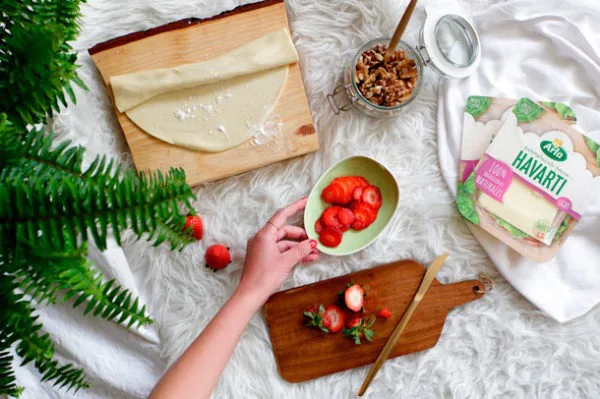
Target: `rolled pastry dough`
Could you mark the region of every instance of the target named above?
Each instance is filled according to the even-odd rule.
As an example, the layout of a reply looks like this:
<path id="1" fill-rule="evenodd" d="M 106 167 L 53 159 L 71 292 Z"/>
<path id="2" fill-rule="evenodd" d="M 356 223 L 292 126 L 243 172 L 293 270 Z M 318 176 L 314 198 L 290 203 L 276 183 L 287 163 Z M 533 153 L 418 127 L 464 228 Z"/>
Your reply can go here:
<path id="1" fill-rule="evenodd" d="M 209 85 L 236 77 L 255 73 L 298 62 L 298 55 L 286 29 L 282 29 L 264 36 L 221 56 L 198 63 L 182 65 L 177 67 L 137 72 L 123 75 L 113 76 L 110 80 L 117 109 L 122 113 L 157 95 L 203 85 Z"/>

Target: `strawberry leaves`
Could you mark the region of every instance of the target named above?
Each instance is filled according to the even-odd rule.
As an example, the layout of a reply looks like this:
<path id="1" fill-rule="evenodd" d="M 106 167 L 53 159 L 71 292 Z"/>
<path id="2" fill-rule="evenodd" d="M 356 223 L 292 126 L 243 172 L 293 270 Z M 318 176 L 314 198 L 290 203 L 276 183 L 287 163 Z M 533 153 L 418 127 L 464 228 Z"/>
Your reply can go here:
<path id="1" fill-rule="evenodd" d="M 355 326 L 351 328 L 346 328 L 343 330 L 343 334 L 348 337 L 354 340 L 355 344 L 359 345 L 362 343 L 361 339 L 365 339 L 371 343 L 375 334 L 374 331 L 370 329 L 374 324 L 376 319 L 373 315 L 368 318 L 366 319 L 361 319 L 359 323 Z"/>
<path id="2" fill-rule="evenodd" d="M 329 332 L 329 330 L 323 325 L 323 321 L 325 313 L 325 307 L 321 304 L 314 307 L 315 308 L 310 308 L 304 311 L 304 315 L 308 320 L 305 326 L 317 328 L 325 332 Z"/>

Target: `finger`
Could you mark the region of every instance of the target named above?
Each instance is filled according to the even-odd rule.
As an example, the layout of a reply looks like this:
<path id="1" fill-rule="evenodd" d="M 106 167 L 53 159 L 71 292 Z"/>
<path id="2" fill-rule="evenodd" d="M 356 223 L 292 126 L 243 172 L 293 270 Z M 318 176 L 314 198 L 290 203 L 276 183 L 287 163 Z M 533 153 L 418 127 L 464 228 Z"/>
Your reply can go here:
<path id="1" fill-rule="evenodd" d="M 288 250 L 299 244 L 299 243 L 295 241 L 283 240 L 282 240 L 277 242 L 277 247 L 280 253 L 286 252 Z"/>
<path id="2" fill-rule="evenodd" d="M 293 265 L 297 263 L 307 256 L 311 254 L 312 250 L 317 247 L 317 242 L 314 240 L 304 240 L 293 247 L 284 252 L 283 255 L 285 259 L 289 264 Z"/>
<path id="3" fill-rule="evenodd" d="M 319 259 L 320 254 L 318 253 L 316 254 L 312 253 L 302 259 L 303 264 L 304 263 L 307 263 L 315 261 Z"/>
<path id="4" fill-rule="evenodd" d="M 303 240 L 307 238 L 307 234 L 303 228 L 295 226 L 286 225 L 279 229 L 278 232 L 277 240 L 282 240 L 280 239 L 286 238 L 296 240 Z"/>
<path id="5" fill-rule="evenodd" d="M 305 197 L 277 211 L 271 218 L 267 223 L 272 225 L 278 229 L 282 228 L 286 224 L 287 219 L 299 211 L 305 208 L 307 201 L 307 197 Z"/>

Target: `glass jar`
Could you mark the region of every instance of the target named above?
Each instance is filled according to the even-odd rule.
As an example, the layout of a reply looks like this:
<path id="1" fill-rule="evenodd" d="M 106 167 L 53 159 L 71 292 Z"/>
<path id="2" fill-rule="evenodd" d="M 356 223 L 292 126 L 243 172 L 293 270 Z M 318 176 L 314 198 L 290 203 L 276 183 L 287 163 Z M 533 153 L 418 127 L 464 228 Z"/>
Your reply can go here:
<path id="1" fill-rule="evenodd" d="M 391 39 L 387 38 L 380 38 L 370 41 L 360 48 L 344 70 L 344 86 L 339 86 L 331 93 L 327 95 L 328 102 L 336 115 L 344 111 L 348 111 L 355 107 L 366 115 L 376 118 L 395 118 L 404 111 L 412 104 L 419 94 L 422 86 L 423 74 L 426 66 L 430 66 L 444 78 L 463 78 L 472 74 L 478 66 L 481 58 L 479 39 L 474 27 L 463 17 L 455 14 L 440 14 L 428 13 L 426 20 L 420 30 L 418 47 L 413 48 L 401 40 L 396 47 L 396 51 L 400 49 L 405 51 L 407 58 L 414 59 L 418 73 L 416 87 L 409 99 L 393 107 L 381 106 L 370 102 L 360 91 L 354 79 L 354 73 L 363 53 L 379 44 L 388 45 Z M 338 103 L 337 97 L 345 92 L 349 100 L 342 105 Z"/>

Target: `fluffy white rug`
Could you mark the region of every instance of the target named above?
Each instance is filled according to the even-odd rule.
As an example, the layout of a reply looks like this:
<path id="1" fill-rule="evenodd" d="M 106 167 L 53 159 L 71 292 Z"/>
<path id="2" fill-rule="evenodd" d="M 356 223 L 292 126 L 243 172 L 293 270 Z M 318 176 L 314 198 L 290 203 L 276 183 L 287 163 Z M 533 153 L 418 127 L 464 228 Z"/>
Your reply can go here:
<path id="1" fill-rule="evenodd" d="M 496 279 L 496 290 L 481 300 L 450 312 L 438 345 L 430 350 L 388 361 L 366 395 L 371 398 L 509 397 L 514 398 L 600 398 L 600 307 L 564 326 L 552 321 L 537 310 L 500 277 L 460 219 L 439 170 L 436 145 L 436 94 L 438 78 L 431 70 L 426 71 L 425 86 L 414 108 L 400 118 L 390 121 L 374 121 L 354 111 L 334 117 L 324 96 L 340 83 L 343 68 L 358 47 L 371 38 L 390 35 L 406 1 L 376 0 L 367 2 L 360 0 L 330 1 L 292 0 L 287 2 L 294 40 L 301 58 L 302 72 L 321 145 L 320 152 L 199 187 L 194 205 L 205 220 L 206 238 L 176 254 L 164 247 L 152 248 L 146 243 L 129 240 L 124 250 L 141 294 L 155 319 L 161 344 L 147 346 L 146 358 L 151 364 L 145 378 L 119 377 L 119 367 L 106 364 L 105 376 L 94 376 L 91 391 L 81 392 L 78 397 L 141 397 L 150 390 L 165 364 L 174 361 L 203 328 L 235 289 L 241 270 L 246 241 L 276 209 L 308 193 L 322 171 L 344 157 L 357 154 L 371 155 L 389 167 L 401 184 L 401 204 L 385 236 L 360 254 L 342 258 L 323 257 L 318 263 L 297 268 L 283 288 L 290 288 L 399 259 L 411 258 L 426 264 L 444 250 L 453 253 L 438 277 L 443 283 L 472 278 L 484 271 Z M 85 50 L 92 45 L 115 36 L 191 16 L 206 17 L 246 2 L 197 0 L 180 1 L 134 0 L 123 2 L 92 0 L 83 6 L 82 33 L 75 46 L 80 54 L 81 76 L 91 90 L 77 92 L 78 102 L 56 117 L 53 126 L 63 136 L 88 147 L 88 158 L 105 152 L 130 164 L 127 149 L 100 78 Z M 368 369 L 360 368 L 299 384 L 289 384 L 278 376 L 263 316 L 258 313 L 251 321 L 214 393 L 215 398 L 353 398 Z M 235 261 L 227 270 L 215 274 L 202 267 L 203 248 L 219 241 L 232 247 Z M 495 1 L 429 0 L 425 5 L 473 12 Z M 64 393 L 23 377 L 27 397 L 65 397 Z M 405 39 L 415 44 L 425 10 L 418 7 Z M 114 365 L 126 366 L 128 359 L 122 355 L 124 342 L 114 344 Z M 94 347 L 84 347 L 80 350 L 93 353 Z M 59 312 L 77 312 L 64 307 Z"/>

